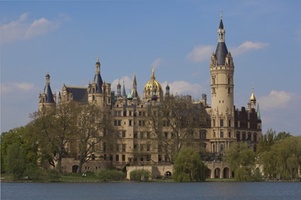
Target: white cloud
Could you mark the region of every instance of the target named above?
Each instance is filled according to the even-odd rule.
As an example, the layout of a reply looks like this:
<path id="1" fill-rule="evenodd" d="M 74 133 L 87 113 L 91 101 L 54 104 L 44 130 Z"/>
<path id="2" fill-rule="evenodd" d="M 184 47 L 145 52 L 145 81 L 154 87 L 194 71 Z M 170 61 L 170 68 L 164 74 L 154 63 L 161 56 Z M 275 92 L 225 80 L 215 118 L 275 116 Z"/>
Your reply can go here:
<path id="1" fill-rule="evenodd" d="M 294 97 L 294 94 L 286 92 L 287 91 L 280 91 L 272 90 L 269 95 L 262 97 L 258 100 L 259 103 L 261 108 L 264 110 L 277 109 L 285 108 L 291 102 Z"/>
<path id="2" fill-rule="evenodd" d="M 195 47 L 186 57 L 189 61 L 196 62 L 209 61 L 209 60 L 211 57 L 212 52 L 216 51 L 215 50 L 215 46 L 209 45 L 202 45 Z M 240 55 L 249 51 L 261 49 L 265 48 L 269 46 L 269 44 L 265 43 L 257 42 L 247 41 L 236 47 L 231 48 L 230 51 L 232 54 L 232 55 L 236 56 Z"/>
<path id="3" fill-rule="evenodd" d="M 152 62 L 151 67 L 153 69 L 155 69 L 159 67 L 159 66 L 162 62 L 163 61 L 159 58 L 158 58 Z"/>
<path id="4" fill-rule="evenodd" d="M 200 62 L 205 61 L 210 59 L 212 52 L 214 52 L 215 47 L 210 45 L 206 45 L 206 46 L 201 45 L 194 48 L 186 57 L 189 61 L 196 62 Z"/>
<path id="5" fill-rule="evenodd" d="M 1 94 L 13 93 L 18 92 L 26 92 L 34 90 L 34 85 L 31 83 L 19 82 L 21 83 L 16 82 L 14 83 L 7 83 L 1 84 Z"/>
<path id="6" fill-rule="evenodd" d="M 176 95 L 190 95 L 195 98 L 199 98 L 203 92 L 204 90 L 202 86 L 198 84 L 194 84 L 184 81 L 173 81 L 175 82 L 168 83 L 169 87 L 170 85 L 170 90 L 171 94 Z M 166 81 L 162 83 L 163 90 L 165 91 L 165 86 L 166 88 L 167 82 Z"/>
<path id="7" fill-rule="evenodd" d="M 34 20 L 27 29 L 25 33 L 25 38 L 29 38 L 40 35 L 47 33 L 47 32 L 56 28 L 60 25 L 59 24 L 55 22 L 52 22 L 48 20 L 45 18 L 39 18 L 41 19 Z"/>
<path id="8" fill-rule="evenodd" d="M 127 93 L 132 89 L 133 79 L 127 76 L 123 76 L 122 78 L 113 80 L 113 82 L 111 84 L 111 90 L 113 91 L 117 91 L 117 87 L 118 81 L 121 85 L 121 89 L 123 89 L 123 85 L 125 86 L 126 92 Z"/>
<path id="9" fill-rule="evenodd" d="M 269 44 L 265 43 L 257 42 L 247 41 L 238 46 L 233 48 L 230 50 L 232 54 L 232 55 L 237 56 L 252 50 L 256 50 L 265 48 L 269 46 Z"/>
<path id="10" fill-rule="evenodd" d="M 45 34 L 52 30 L 53 30 L 59 27 L 59 26 L 63 20 L 68 19 L 64 16 L 59 16 L 59 19 L 54 21 L 50 21 L 44 17 L 30 21 L 28 18 L 29 14 L 28 13 L 24 13 L 20 15 L 20 17 L 16 20 L 14 20 L 0 26 L 1 38 L 1 43 L 6 43 L 13 42 L 19 40 L 29 39 L 35 36 L 37 36 Z"/>

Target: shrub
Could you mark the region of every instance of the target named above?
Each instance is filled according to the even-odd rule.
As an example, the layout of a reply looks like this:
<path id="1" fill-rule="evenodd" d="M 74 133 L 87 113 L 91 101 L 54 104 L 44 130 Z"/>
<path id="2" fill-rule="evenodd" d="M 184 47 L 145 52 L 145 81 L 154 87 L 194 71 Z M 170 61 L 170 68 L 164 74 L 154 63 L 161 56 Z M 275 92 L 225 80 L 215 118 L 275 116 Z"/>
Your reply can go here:
<path id="1" fill-rule="evenodd" d="M 137 181 L 147 181 L 149 179 L 150 175 L 150 171 L 142 169 L 143 170 L 139 169 L 141 170 L 135 170 L 131 171 L 130 176 L 130 180 Z"/>
<path id="2" fill-rule="evenodd" d="M 126 174 L 120 171 L 114 170 L 106 170 L 102 169 L 104 170 L 97 170 L 95 173 L 96 176 L 99 180 L 104 181 L 120 181 L 125 179 L 126 175 Z"/>

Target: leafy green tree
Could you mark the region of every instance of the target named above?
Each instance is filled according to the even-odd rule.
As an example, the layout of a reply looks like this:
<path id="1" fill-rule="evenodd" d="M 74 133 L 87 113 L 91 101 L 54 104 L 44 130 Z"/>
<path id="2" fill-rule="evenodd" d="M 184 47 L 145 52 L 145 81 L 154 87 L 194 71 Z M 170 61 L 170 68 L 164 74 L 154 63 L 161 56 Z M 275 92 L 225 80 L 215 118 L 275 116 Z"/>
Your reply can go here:
<path id="1" fill-rule="evenodd" d="M 236 180 L 241 181 L 247 181 L 252 180 L 252 172 L 255 166 L 255 154 L 251 148 L 249 148 L 248 144 L 243 142 L 233 142 L 227 150 L 226 148 L 223 158 L 224 161 L 228 163 L 231 169 L 235 172 L 234 175 Z"/>
<path id="2" fill-rule="evenodd" d="M 30 143 L 30 140 L 26 136 L 26 132 L 28 131 L 28 127 L 26 125 L 25 127 L 21 127 L 13 129 L 7 132 L 1 134 L 1 173 L 8 173 L 12 174 L 15 180 L 22 178 L 24 176 L 28 176 L 28 168 L 32 168 L 34 172 L 38 168 L 37 161 L 38 156 L 37 153 L 37 145 Z"/>
<path id="3" fill-rule="evenodd" d="M 182 182 L 193 181 L 204 181 L 206 178 L 207 167 L 202 161 L 199 152 L 194 149 L 195 148 L 189 147 L 185 147 L 180 150 L 178 155 L 177 155 L 175 160 L 174 167 L 173 179 L 176 181 Z"/>
<path id="4" fill-rule="evenodd" d="M 261 138 L 258 144 L 257 148 L 257 152 L 260 154 L 262 152 L 264 152 L 270 150 L 271 147 L 274 143 L 276 136 L 276 132 L 273 130 L 272 129 L 268 129 L 268 130 Z"/>
<path id="5" fill-rule="evenodd" d="M 273 144 L 269 150 L 260 153 L 258 157 L 259 157 L 258 161 L 261 165 L 262 163 L 264 175 L 268 178 L 273 179 L 277 178 L 278 179 L 290 180 L 296 178 L 298 174 L 298 170 L 301 165 L 301 136 L 296 137 L 290 136 L 278 140 Z"/>
<path id="6" fill-rule="evenodd" d="M 287 137 L 291 137 L 291 134 L 288 132 L 279 132 L 275 138 L 275 141 L 287 138 Z"/>

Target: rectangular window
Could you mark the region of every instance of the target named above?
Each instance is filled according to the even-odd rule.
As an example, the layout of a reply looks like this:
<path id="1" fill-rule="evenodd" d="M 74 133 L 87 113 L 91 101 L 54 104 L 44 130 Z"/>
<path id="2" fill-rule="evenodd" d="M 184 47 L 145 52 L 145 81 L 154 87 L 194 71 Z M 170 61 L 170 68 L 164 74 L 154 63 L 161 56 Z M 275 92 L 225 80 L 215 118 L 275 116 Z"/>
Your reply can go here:
<path id="1" fill-rule="evenodd" d="M 114 126 L 121 126 L 121 120 L 114 120 Z"/>
<path id="2" fill-rule="evenodd" d="M 125 155 L 122 155 L 122 160 L 124 163 L 125 159 Z"/>
<path id="3" fill-rule="evenodd" d="M 224 122 L 223 119 L 220 119 L 220 127 L 223 127 L 224 126 Z"/>
<path id="4" fill-rule="evenodd" d="M 126 150 L 126 144 L 122 144 L 122 152 L 125 152 Z"/>
<path id="5" fill-rule="evenodd" d="M 132 120 L 129 120 L 129 126 L 132 126 Z"/>
<path id="6" fill-rule="evenodd" d="M 145 126 L 145 121 L 141 120 L 139 120 L 139 126 Z"/>
<path id="7" fill-rule="evenodd" d="M 221 130 L 220 134 L 220 138 L 223 138 L 224 136 L 224 134 Z"/>
<path id="8" fill-rule="evenodd" d="M 126 137 L 126 131 L 122 131 L 122 137 Z"/>
<path id="9" fill-rule="evenodd" d="M 119 161 L 119 155 L 116 155 L 116 161 Z"/>

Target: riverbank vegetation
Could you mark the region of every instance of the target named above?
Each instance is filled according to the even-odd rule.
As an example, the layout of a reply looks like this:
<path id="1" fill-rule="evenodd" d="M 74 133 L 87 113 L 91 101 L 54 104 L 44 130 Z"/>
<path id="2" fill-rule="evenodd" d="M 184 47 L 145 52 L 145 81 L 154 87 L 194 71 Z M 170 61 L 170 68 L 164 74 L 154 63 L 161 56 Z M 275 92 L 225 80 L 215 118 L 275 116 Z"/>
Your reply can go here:
<path id="1" fill-rule="evenodd" d="M 301 136 L 292 136 L 288 133 L 284 132 L 277 133 L 270 129 L 261 139 L 257 146 L 257 153 L 253 152 L 248 146 L 248 143 L 238 142 L 232 143 L 228 149 L 224 153 L 223 160 L 229 164 L 231 169 L 234 171 L 234 178 L 238 181 L 250 181 L 273 180 L 300 180 L 301 168 Z"/>
<path id="2" fill-rule="evenodd" d="M 301 152 L 301 136 L 294 136 L 285 132 L 281 132 L 277 134 L 274 130 L 269 130 L 263 136 L 258 144 L 256 153 L 249 148 L 248 143 L 234 142 L 228 149 L 223 152 L 222 160 L 228 163 L 234 172 L 234 177 L 236 181 L 284 180 L 286 181 L 295 180 L 300 180 Z M 116 181 L 124 181 L 126 175 L 124 171 L 110 170 L 104 170 L 82 176 L 82 173 L 74 174 L 64 174 L 57 170 L 49 168 L 45 163 L 53 161 L 48 153 L 56 150 L 51 148 L 51 144 L 46 145 L 44 149 L 40 149 L 37 143 L 30 133 L 32 127 L 29 126 L 17 128 L 1 134 L 1 181 L 29 181 L 50 182 L 54 181 L 73 182 L 93 182 Z M 200 155 L 196 153 L 192 148 L 183 148 L 174 158 L 174 166 L 173 181 L 204 181 L 208 177 L 206 173 L 207 168 L 203 163 Z M 133 176 L 133 180 L 147 179 L 151 175 L 140 172 Z M 154 179 L 152 180 L 161 181 Z"/>

